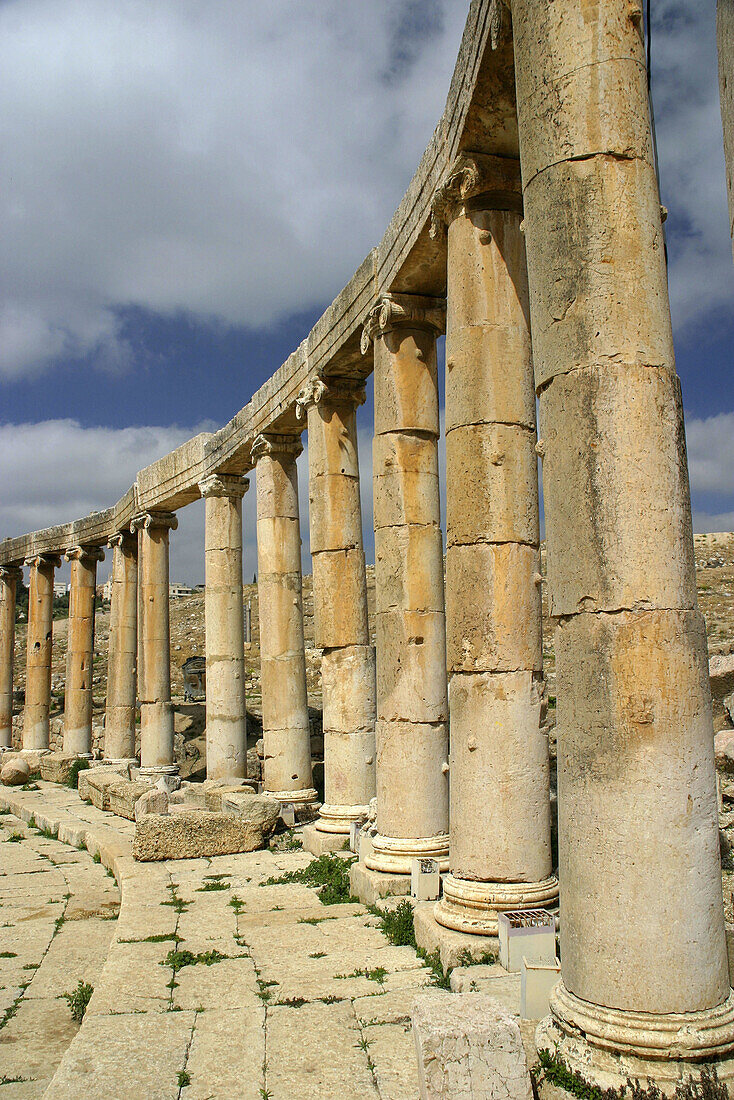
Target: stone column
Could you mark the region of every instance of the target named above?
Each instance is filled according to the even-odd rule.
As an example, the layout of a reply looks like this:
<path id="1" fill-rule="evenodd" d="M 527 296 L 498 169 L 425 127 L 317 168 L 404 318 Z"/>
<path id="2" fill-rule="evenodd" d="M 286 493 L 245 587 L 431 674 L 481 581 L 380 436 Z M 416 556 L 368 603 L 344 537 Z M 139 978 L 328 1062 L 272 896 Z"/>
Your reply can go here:
<path id="1" fill-rule="evenodd" d="M 310 546 L 313 564 L 315 644 L 323 649 L 322 674 L 325 781 L 325 800 L 314 828 L 321 834 L 320 847 L 341 848 L 352 821 L 365 820 L 375 788 L 375 653 L 370 641 L 362 525 L 356 419 L 356 408 L 365 401 L 364 385 L 330 379 L 313 381 L 299 396 L 297 415 L 307 412 L 308 433 Z"/>
<path id="2" fill-rule="evenodd" d="M 722 900 L 711 707 L 705 627 L 698 611 L 680 386 L 675 372 L 659 200 L 652 155 L 640 7 L 621 0 L 589 7 L 574 0 L 513 0 L 513 22 L 535 377 L 540 406 L 550 610 L 556 621 L 562 980 L 551 997 L 551 1016 L 539 1033 L 539 1044 L 556 1047 L 569 1065 L 602 1084 L 649 1075 L 672 1092 L 677 1076 L 734 1049 L 734 1001 L 729 986 Z M 717 1066 L 721 1077 L 731 1080 L 734 1062 L 725 1060 Z"/>
<path id="3" fill-rule="evenodd" d="M 312 786 L 309 721 L 303 628 L 300 527 L 296 459 L 302 450 L 300 439 L 294 435 L 269 434 L 256 437 L 252 450 L 257 478 L 258 593 L 259 597 L 264 754 L 263 784 L 265 792 L 285 801 L 301 804 L 316 801 L 317 793 Z"/>
<path id="4" fill-rule="evenodd" d="M 65 557 L 71 564 L 71 580 L 69 598 L 64 721 L 63 728 L 63 752 L 91 758 L 92 738 L 94 620 L 97 562 L 104 559 L 104 552 L 96 546 L 75 546 L 67 551 Z"/>
<path id="5" fill-rule="evenodd" d="M 178 522 L 175 514 L 163 512 L 146 512 L 132 520 L 131 531 L 139 531 L 140 639 L 143 653 L 142 672 L 139 689 L 141 709 L 141 775 L 177 774 L 178 766 L 174 760 L 174 725 L 171 705 L 169 595 L 169 531 L 176 529 Z"/>
<path id="6" fill-rule="evenodd" d="M 450 866 L 434 916 L 439 923 L 456 931 L 497 935 L 500 911 L 545 906 L 557 902 L 558 883 L 551 870 L 548 740 L 541 732 L 542 660 L 538 490 L 533 376 L 528 315 L 527 269 L 521 228 L 522 208 L 519 161 L 464 153 L 438 192 L 434 206 L 434 234 L 440 220 L 448 223 L 448 262 L 446 372 L 447 531 L 447 647 L 451 725 Z"/>
<path id="7" fill-rule="evenodd" d="M 734 253 L 734 0 L 717 0 L 717 31 L 720 101 L 723 131 L 727 190 L 732 247 Z"/>
<path id="8" fill-rule="evenodd" d="M 198 484 L 205 503 L 205 581 L 206 668 L 206 763 L 208 778 L 246 777 L 247 772 L 247 721 L 246 717 L 242 561 L 242 497 L 249 487 L 249 481 L 239 476 L 215 474 Z"/>
<path id="9" fill-rule="evenodd" d="M 442 870 L 448 870 L 448 716 L 442 536 L 440 526 L 438 467 L 439 411 L 437 381 L 436 339 L 444 324 L 443 303 L 437 299 L 406 295 L 382 297 L 373 310 L 363 333 L 363 352 L 374 341 L 375 436 L 373 458 L 375 546 L 377 677 L 377 829 L 373 851 L 364 861 L 371 871 L 409 875 L 413 857 L 431 857 L 439 860 Z"/>
<path id="10" fill-rule="evenodd" d="M 137 539 L 125 533 L 119 533 L 110 538 L 109 547 L 113 550 L 109 647 L 104 750 L 105 759 L 113 761 L 128 761 L 135 758 L 136 680 L 137 654 L 137 628 L 138 550 Z"/>
<path id="11" fill-rule="evenodd" d="M 0 567 L 0 748 L 12 748 L 13 684 L 15 629 L 16 597 L 17 582 L 22 582 L 22 570 L 14 566 Z"/>
<path id="12" fill-rule="evenodd" d="M 24 564 L 30 567 L 29 586 L 29 610 L 27 640 L 26 687 L 23 729 L 23 749 L 49 749 L 49 724 L 51 677 L 54 570 L 60 565 L 60 556 L 46 554 L 27 558 Z"/>

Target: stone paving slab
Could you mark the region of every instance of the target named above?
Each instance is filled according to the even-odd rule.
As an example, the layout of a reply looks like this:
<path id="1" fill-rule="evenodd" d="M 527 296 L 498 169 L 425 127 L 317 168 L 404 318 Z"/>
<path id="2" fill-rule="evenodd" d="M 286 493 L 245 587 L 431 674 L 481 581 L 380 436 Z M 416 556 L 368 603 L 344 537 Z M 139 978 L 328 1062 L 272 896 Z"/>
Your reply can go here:
<path id="1" fill-rule="evenodd" d="M 181 1100 L 262 1100 L 261 1084 L 265 1051 L 265 1009 L 259 1002 L 257 1008 L 237 1009 L 207 1009 L 205 1013 L 199 1015 L 186 1066 L 191 1084 L 181 1091 Z M 228 1055 L 224 1059 L 221 1052 L 226 1049 Z"/>

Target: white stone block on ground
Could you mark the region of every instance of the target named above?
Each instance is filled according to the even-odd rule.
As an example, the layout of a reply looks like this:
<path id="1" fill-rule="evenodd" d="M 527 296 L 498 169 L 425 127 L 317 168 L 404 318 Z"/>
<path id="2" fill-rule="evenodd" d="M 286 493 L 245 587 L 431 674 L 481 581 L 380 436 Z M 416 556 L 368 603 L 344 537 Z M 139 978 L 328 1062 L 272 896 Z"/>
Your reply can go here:
<path id="1" fill-rule="evenodd" d="M 549 1011 L 549 1002 L 550 994 L 554 986 L 561 978 L 561 968 L 557 959 L 552 965 L 532 963 L 523 956 L 521 974 L 521 1003 L 520 1012 L 523 1019 L 538 1020 L 546 1016 Z"/>
<path id="2" fill-rule="evenodd" d="M 532 1092 L 525 1051 L 518 1022 L 495 999 L 484 994 L 457 994 L 433 992 L 416 995 L 412 1015 L 412 1024 L 417 1053 L 421 1100 L 531 1100 Z"/>
<path id="3" fill-rule="evenodd" d="M 230 813 L 216 813 L 200 810 L 182 811 L 171 814 L 149 814 L 137 821 L 133 849 L 133 858 L 142 862 L 173 859 L 188 859 L 253 851 L 262 847 L 273 829 L 264 825 Z"/>
<path id="4" fill-rule="evenodd" d="M 151 813 L 164 814 L 168 813 L 168 794 L 164 791 L 154 788 L 143 793 L 136 801 L 134 805 L 134 818 L 136 822 L 145 815 Z"/>

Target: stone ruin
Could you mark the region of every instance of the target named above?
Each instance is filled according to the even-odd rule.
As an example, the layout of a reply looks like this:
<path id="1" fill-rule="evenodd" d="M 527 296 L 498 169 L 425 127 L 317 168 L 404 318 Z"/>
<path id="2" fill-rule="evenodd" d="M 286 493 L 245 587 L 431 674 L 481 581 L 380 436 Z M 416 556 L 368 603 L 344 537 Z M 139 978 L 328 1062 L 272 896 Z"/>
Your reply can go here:
<path id="1" fill-rule="evenodd" d="M 0 543 L 0 744 L 11 745 L 15 592 L 23 566 L 31 571 L 23 751 L 48 750 L 54 571 L 63 555 L 72 563 L 63 751 L 84 757 L 91 751 L 93 614 L 97 562 L 112 552 L 112 600 L 104 757 L 117 763 L 135 757 L 136 694 L 140 700 L 142 777 L 175 774 L 169 654 L 168 551 L 178 509 L 203 496 L 206 507 L 206 776 L 214 781 L 246 776 L 241 501 L 256 471 L 264 745 L 263 792 L 301 808 L 314 805 L 302 619 L 297 457 L 307 430 L 316 643 L 322 650 L 326 795 L 307 843 L 313 852 L 340 848 L 376 797 L 376 823 L 352 881 L 362 897 L 407 893 L 413 859 L 431 857 L 445 874 L 431 935 L 494 938 L 502 912 L 560 906 L 562 974 L 537 1040 L 604 1086 L 648 1075 L 669 1091 L 692 1068 L 715 1062 L 721 1080 L 734 1081 L 734 1009 L 725 942 L 706 637 L 697 599 L 680 385 L 675 373 L 661 209 L 652 146 L 640 0 L 511 0 L 473 0 L 444 115 L 384 236 L 299 347 L 221 431 L 198 436 L 140 473 L 124 497 L 105 512 Z M 549 592 L 557 655 L 559 868 L 552 867 L 548 743 L 544 734 L 537 456 L 542 458 Z M 373 462 L 376 563 L 376 647 L 368 629 L 356 424 L 370 373 L 375 395 Z M 439 510 L 437 338 L 446 332 L 447 551 L 445 583 Z M 720 2 L 724 123 L 731 156 L 732 6 Z"/>

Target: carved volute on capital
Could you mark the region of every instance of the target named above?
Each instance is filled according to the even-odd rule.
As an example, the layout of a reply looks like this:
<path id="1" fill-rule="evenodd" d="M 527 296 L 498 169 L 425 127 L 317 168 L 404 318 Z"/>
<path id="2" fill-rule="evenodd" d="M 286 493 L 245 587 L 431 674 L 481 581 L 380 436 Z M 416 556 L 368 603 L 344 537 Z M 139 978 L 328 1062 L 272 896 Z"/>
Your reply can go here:
<path id="1" fill-rule="evenodd" d="M 0 581 L 7 583 L 17 582 L 22 581 L 23 576 L 22 567 L 19 565 L 9 565 L 0 566 Z"/>
<path id="2" fill-rule="evenodd" d="M 298 421 L 304 418 L 309 407 L 321 404 L 328 405 L 347 405 L 353 407 L 363 405 L 367 397 L 364 383 L 350 379 L 334 377 L 327 380 L 319 376 L 307 382 L 297 397 L 295 410 Z"/>
<path id="3" fill-rule="evenodd" d="M 107 545 L 109 549 L 121 548 L 124 550 L 131 551 L 135 549 L 136 545 L 135 541 L 129 531 L 121 531 L 112 535 L 108 540 Z"/>
<path id="4" fill-rule="evenodd" d="M 61 556 L 58 554 L 38 554 L 29 556 L 25 559 L 23 564 L 28 567 L 43 568 L 59 568 L 61 564 Z"/>
<path id="5" fill-rule="evenodd" d="M 251 453 L 252 461 L 256 464 L 264 455 L 276 458 L 281 455 L 297 458 L 303 452 L 303 445 L 299 436 L 275 433 L 262 433 L 255 438 L 252 445 Z"/>
<path id="6" fill-rule="evenodd" d="M 241 499 L 250 487 L 250 480 L 239 475 L 213 474 L 198 483 L 198 487 L 202 498 L 213 497 L 227 497 L 231 499 Z"/>
<path id="7" fill-rule="evenodd" d="M 430 237 L 434 238 L 469 204 L 497 210 L 512 210 L 522 213 L 522 192 L 519 159 L 472 152 L 462 152 L 457 158 L 435 194 L 431 211 Z"/>
<path id="8" fill-rule="evenodd" d="M 361 339 L 361 350 L 363 355 L 367 353 L 372 341 L 397 328 L 425 328 L 435 331 L 438 336 L 445 331 L 446 306 L 443 299 L 416 295 L 386 294 L 379 299 L 371 311 L 363 328 Z"/>
<path id="9" fill-rule="evenodd" d="M 131 533 L 141 530 L 148 530 L 152 528 L 166 528 L 172 530 L 176 530 L 178 526 L 178 521 L 177 517 L 174 513 L 158 511 L 147 511 L 136 516 L 131 520 L 130 529 Z"/>
<path id="10" fill-rule="evenodd" d="M 94 563 L 103 561 L 105 556 L 104 551 L 100 546 L 87 546 L 77 545 L 67 549 L 64 555 L 67 561 L 80 561 L 87 565 Z"/>

